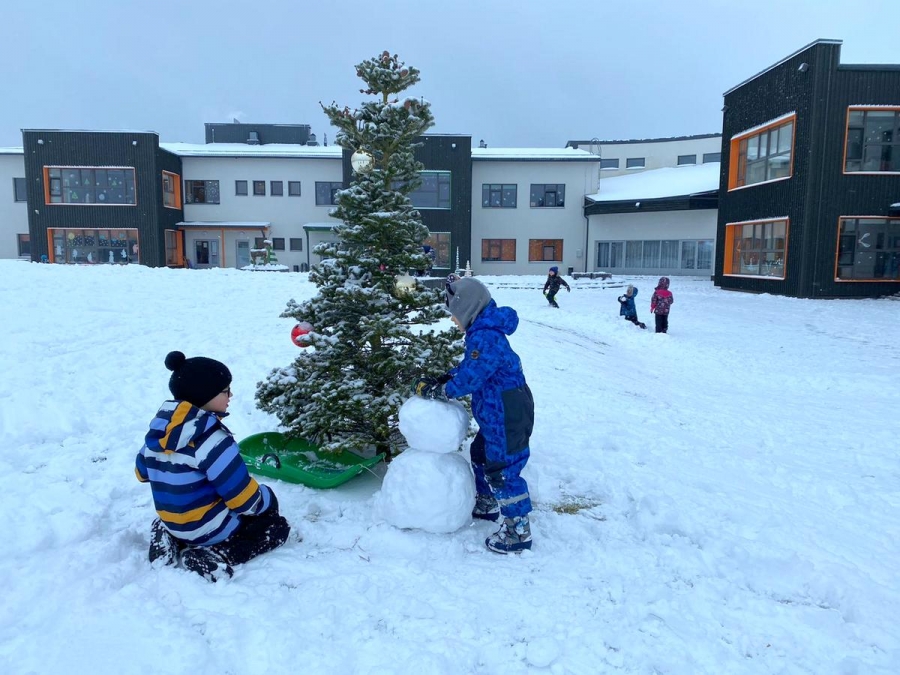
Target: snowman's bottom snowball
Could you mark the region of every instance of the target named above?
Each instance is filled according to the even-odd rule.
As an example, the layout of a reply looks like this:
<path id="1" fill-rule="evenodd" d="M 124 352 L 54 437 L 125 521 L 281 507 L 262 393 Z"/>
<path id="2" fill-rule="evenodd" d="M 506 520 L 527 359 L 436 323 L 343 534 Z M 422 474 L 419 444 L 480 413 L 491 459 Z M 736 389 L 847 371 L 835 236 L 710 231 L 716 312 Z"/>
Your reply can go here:
<path id="1" fill-rule="evenodd" d="M 442 454 L 408 448 L 391 462 L 376 500 L 376 512 L 385 521 L 398 528 L 420 529 L 431 533 L 451 533 L 470 522 L 475 502 L 474 477 L 469 463 L 459 454 Z"/>

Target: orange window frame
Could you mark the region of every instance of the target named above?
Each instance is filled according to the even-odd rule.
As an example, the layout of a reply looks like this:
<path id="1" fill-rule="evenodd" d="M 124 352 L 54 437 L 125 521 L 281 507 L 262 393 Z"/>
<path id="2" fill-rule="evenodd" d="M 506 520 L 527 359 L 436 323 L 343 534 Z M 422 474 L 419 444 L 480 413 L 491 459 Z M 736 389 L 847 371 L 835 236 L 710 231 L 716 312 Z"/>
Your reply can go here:
<path id="1" fill-rule="evenodd" d="M 847 220 L 879 220 L 896 221 L 900 224 L 900 218 L 894 218 L 887 216 L 872 216 L 847 215 L 838 217 L 838 223 L 836 237 L 836 245 L 834 263 L 834 279 L 836 283 L 898 283 L 897 279 L 890 278 L 886 279 L 842 279 L 838 277 L 840 249 L 841 229 L 842 221 Z"/>
<path id="2" fill-rule="evenodd" d="M 797 131 L 797 115 L 793 114 L 748 132 L 744 132 L 733 137 L 730 142 L 728 191 L 777 180 L 784 180 L 793 176 L 793 171 Z M 744 172 L 746 176 L 746 156 L 740 153 L 740 147 L 742 142 L 788 124 L 793 124 L 790 165 L 788 176 L 754 183 L 738 185 L 741 165 L 744 165 Z"/>
<path id="3" fill-rule="evenodd" d="M 167 208 L 182 209 L 182 198 L 181 177 L 175 173 L 167 171 L 162 171 L 163 179 L 163 206 Z M 165 198 L 165 177 L 169 177 L 170 182 L 173 187 L 172 193 L 174 196 L 174 205 L 171 206 L 165 203 L 166 199 Z"/>
<path id="4" fill-rule="evenodd" d="M 722 272 L 723 276 L 747 278 L 756 278 L 777 281 L 785 281 L 788 267 L 788 255 L 790 231 L 790 219 L 786 217 L 780 217 L 727 223 L 725 229 L 723 267 Z M 737 228 L 745 225 L 770 223 L 785 222 L 784 252 L 782 260 L 783 270 L 783 276 L 779 277 L 767 275 L 755 275 L 735 274 L 731 272 L 734 261 L 734 238 Z"/>

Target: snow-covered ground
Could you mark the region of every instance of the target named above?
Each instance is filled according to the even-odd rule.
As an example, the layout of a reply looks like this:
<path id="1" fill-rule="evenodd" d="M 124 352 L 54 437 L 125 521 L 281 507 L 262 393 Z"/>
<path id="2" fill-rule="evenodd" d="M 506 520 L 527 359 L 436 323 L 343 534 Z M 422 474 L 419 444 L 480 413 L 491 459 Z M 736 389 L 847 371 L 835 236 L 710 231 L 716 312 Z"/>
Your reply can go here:
<path id="1" fill-rule="evenodd" d="M 330 492 L 270 481 L 299 539 L 238 569 L 233 580 L 213 585 L 179 569 L 149 567 L 146 556 L 152 511 L 150 490 L 133 478 L 133 460 L 149 421 L 168 394 L 164 356 L 171 350 L 221 359 L 234 373 L 230 426 L 238 438 L 275 427 L 275 419 L 254 408 L 255 383 L 296 356 L 290 320 L 278 318 L 288 298 L 305 299 L 315 294 L 305 275 L 117 267 L 68 267 L 0 261 L 0 510 L 0 674 L 91 674 L 243 675 L 291 673 L 388 674 L 792 673 L 866 675 L 900 673 L 900 483 L 897 396 L 900 379 L 900 301 L 813 301 L 723 292 L 706 280 L 674 278 L 669 335 L 642 331 L 618 318 L 617 289 L 580 279 L 552 310 L 539 291 L 544 277 L 483 277 L 499 303 L 514 306 L 522 322 L 510 341 L 521 357 L 538 409 L 526 476 L 532 490 L 534 549 L 519 556 L 499 557 L 482 546 L 494 524 L 478 522 L 449 535 L 397 530 L 371 515 L 381 478 L 370 473 Z M 648 307 L 655 279 L 636 278 L 640 318 L 652 325 Z"/>

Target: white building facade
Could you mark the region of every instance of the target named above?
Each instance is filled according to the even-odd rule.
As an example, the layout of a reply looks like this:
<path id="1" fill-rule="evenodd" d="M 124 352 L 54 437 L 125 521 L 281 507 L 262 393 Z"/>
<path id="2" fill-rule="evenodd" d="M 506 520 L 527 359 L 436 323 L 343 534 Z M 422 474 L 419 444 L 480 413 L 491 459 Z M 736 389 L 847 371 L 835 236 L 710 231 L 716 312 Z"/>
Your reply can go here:
<path id="1" fill-rule="evenodd" d="M 22 148 L 0 148 L 0 259 L 20 258 L 28 260 L 31 254 L 28 218 L 24 156 Z"/>
<path id="2" fill-rule="evenodd" d="M 601 140 L 595 139 L 588 141 L 579 140 L 569 141 L 566 146 L 588 151 L 600 157 L 600 179 L 636 173 L 642 171 L 670 167 L 698 165 L 721 161 L 722 134 L 717 133 L 688 136 L 649 139 L 627 140 Z"/>
<path id="3" fill-rule="evenodd" d="M 562 274 L 581 271 L 584 267 L 586 222 L 583 209 L 585 196 L 597 189 L 597 157 L 583 151 L 569 148 L 553 149 L 472 148 L 472 165 L 472 269 L 477 274 L 500 275 L 519 274 L 524 275 L 545 274 L 550 266 L 558 266 Z"/>

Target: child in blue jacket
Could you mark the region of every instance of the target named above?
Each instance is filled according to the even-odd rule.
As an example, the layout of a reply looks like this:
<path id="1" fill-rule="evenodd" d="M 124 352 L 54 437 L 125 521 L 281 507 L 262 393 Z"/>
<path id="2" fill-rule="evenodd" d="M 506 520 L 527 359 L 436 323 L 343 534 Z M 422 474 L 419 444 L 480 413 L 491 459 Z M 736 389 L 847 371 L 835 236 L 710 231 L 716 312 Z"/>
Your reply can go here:
<path id="1" fill-rule="evenodd" d="M 443 393 L 452 399 L 472 394 L 472 412 L 480 428 L 470 448 L 477 495 L 473 517 L 493 521 L 503 520 L 499 530 L 485 540 L 485 544 L 492 551 L 504 554 L 530 549 L 532 544 L 529 515 L 532 508 L 527 483 L 520 475 L 530 456 L 529 444 L 534 422 L 534 406 L 532 394 L 525 380 L 520 358 L 512 349 L 507 338 L 517 329 L 518 314 L 510 307 L 498 307 L 485 286 L 474 278 L 464 277 L 449 284 L 446 291 L 447 306 L 457 327 L 465 333 L 465 356 L 460 364 L 438 379 L 422 379 L 417 383 L 416 393 L 432 397 Z"/>
<path id="2" fill-rule="evenodd" d="M 635 299 L 638 293 L 638 289 L 632 285 L 628 285 L 625 294 L 618 298 L 620 305 L 620 315 L 642 329 L 646 329 L 646 325 L 638 320 L 635 302 Z"/>
<path id="3" fill-rule="evenodd" d="M 290 526 L 279 513 L 277 498 L 268 486 L 259 484 L 249 474 L 232 434 L 222 422 L 231 398 L 231 372 L 222 362 L 203 357 L 186 358 L 181 351 L 172 351 L 165 358 L 166 367 L 173 372 L 168 384 L 174 400 L 165 401 L 152 421 L 143 446 L 136 457 L 135 473 L 139 481 L 150 483 L 157 516 L 152 525 L 149 559 L 175 565 L 180 561 L 183 567 L 213 581 L 234 575 L 232 565 L 242 563 L 282 545 L 288 537 Z"/>

